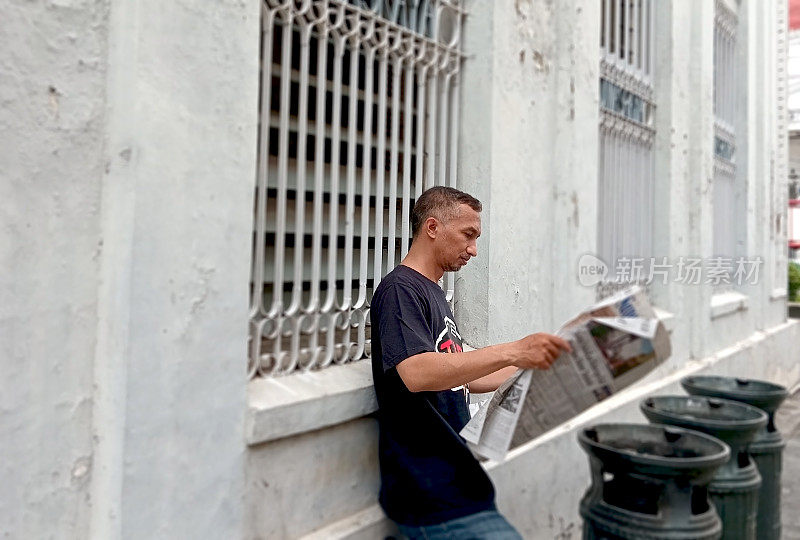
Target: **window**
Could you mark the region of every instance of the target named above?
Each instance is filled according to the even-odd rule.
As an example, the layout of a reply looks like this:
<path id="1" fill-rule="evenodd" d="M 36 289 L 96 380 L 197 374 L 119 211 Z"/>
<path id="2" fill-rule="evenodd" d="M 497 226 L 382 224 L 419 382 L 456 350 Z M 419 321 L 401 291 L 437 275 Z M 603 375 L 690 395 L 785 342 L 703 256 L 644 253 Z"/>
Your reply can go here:
<path id="1" fill-rule="evenodd" d="M 369 305 L 374 287 L 406 254 L 410 241 L 410 209 L 423 188 L 441 184 L 454 185 L 456 174 L 461 25 L 464 13 L 458 0 L 359 1 L 325 0 L 267 0 L 262 7 L 261 89 L 251 297 L 249 376 L 279 375 L 368 357 L 370 342 Z M 447 276 L 448 293 L 452 297 L 453 276 Z"/>
<path id="2" fill-rule="evenodd" d="M 598 255 L 610 267 L 610 277 L 614 279 L 614 271 L 620 260 L 640 258 L 646 263 L 653 254 L 654 158 L 655 129 L 653 123 L 655 105 L 653 101 L 654 41 L 654 0 L 602 0 L 601 11 L 600 105 L 598 179 Z"/>
<path id="3" fill-rule="evenodd" d="M 714 216 L 713 254 L 715 257 L 732 258 L 736 255 L 741 237 L 737 229 L 738 219 L 743 213 L 743 208 L 738 199 L 736 180 L 736 121 L 738 97 L 738 79 L 736 53 L 737 15 L 721 0 L 717 0 L 715 11 L 714 46 L 714 162 L 713 196 Z"/>

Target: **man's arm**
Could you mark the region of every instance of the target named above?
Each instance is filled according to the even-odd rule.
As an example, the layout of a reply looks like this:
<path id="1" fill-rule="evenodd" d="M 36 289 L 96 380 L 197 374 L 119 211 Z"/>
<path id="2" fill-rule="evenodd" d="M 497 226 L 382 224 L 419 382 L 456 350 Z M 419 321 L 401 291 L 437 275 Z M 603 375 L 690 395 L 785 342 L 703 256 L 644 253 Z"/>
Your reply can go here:
<path id="1" fill-rule="evenodd" d="M 513 366 L 509 366 L 468 383 L 470 393 L 482 393 L 493 392 L 509 378 L 517 372 L 518 368 Z"/>
<path id="2" fill-rule="evenodd" d="M 562 350 L 567 351 L 571 350 L 568 343 L 557 336 L 541 333 L 537 333 L 513 342 L 487 347 L 473 351 L 457 353 L 447 353 L 425 352 L 410 357 L 400 362 L 397 366 L 398 373 L 409 390 L 413 392 L 446 390 L 479 380 L 507 368 L 540 369 L 547 369 L 560 354 Z M 471 387 L 471 391 L 480 392 Z"/>

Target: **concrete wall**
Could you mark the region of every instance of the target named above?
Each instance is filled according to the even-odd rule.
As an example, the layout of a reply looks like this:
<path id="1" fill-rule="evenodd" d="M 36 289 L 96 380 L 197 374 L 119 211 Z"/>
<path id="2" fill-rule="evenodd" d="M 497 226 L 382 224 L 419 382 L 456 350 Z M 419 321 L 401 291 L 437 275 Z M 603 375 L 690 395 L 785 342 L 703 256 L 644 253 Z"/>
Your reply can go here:
<path id="1" fill-rule="evenodd" d="M 470 3 L 470 14 L 464 34 L 464 50 L 470 60 L 464 63 L 459 174 L 460 187 L 481 199 L 486 207 L 481 218 L 485 232 L 478 243 L 479 257 L 458 274 L 455 309 L 462 333 L 471 345 L 482 346 L 526 335 L 534 329 L 552 329 L 594 298 L 594 291 L 578 286 L 577 273 L 573 271 L 581 254 L 594 251 L 596 236 L 598 78 L 599 4 L 580 2 L 503 1 Z"/>
<path id="2" fill-rule="evenodd" d="M 370 418 L 361 418 L 326 429 L 252 446 L 248 454 L 247 471 L 246 539 L 263 540 L 278 538 L 298 538 L 310 533 L 321 526 L 346 519 L 375 504 L 379 485 L 379 476 L 377 468 L 377 422 Z"/>
<path id="3" fill-rule="evenodd" d="M 0 91 L 3 103 L 0 121 L 6 139 L 1 147 L 3 218 L 0 254 L 4 270 L 0 283 L 0 340 L 3 363 L 0 421 L 3 492 L 0 498 L 2 532 L 10 538 L 236 538 L 242 534 L 245 447 L 243 439 L 251 214 L 255 168 L 260 6 L 256 0 L 215 4 L 77 0 L 52 2 L 14 2 L 5 9 L 0 31 L 6 47 Z"/>
<path id="4" fill-rule="evenodd" d="M 256 143 L 259 6 L 258 1 L 178 4 L 145 0 L 112 2 L 109 51 L 110 63 L 106 151 L 108 170 L 104 180 L 103 231 L 114 243 L 104 254 L 100 314 L 102 330 L 95 358 L 96 395 L 95 410 L 97 472 L 93 485 L 94 512 L 91 533 L 98 538 L 234 537 L 240 534 L 244 463 L 242 436 L 245 373 L 242 358 L 246 350 L 251 217 L 243 209 L 252 209 Z"/>
<path id="5" fill-rule="evenodd" d="M 0 146 L 2 213 L 0 300 L 0 350 L 5 361 L 0 406 L 0 455 L 5 488 L 0 498 L 0 521 L 10 538 L 375 538 L 393 531 L 375 503 L 378 485 L 375 404 L 365 364 L 246 383 L 247 310 L 256 141 L 259 0 L 175 4 L 145 0 L 13 2 L 0 26 L 3 39 L 16 45 L 3 61 L 0 119 L 8 143 Z M 485 204 L 479 255 L 457 278 L 456 313 L 465 341 L 476 346 L 513 339 L 531 331 L 550 330 L 594 298 L 594 290 L 577 284 L 578 257 L 596 248 L 599 4 L 579 1 L 499 0 L 467 3 L 459 169 L 461 187 L 476 194 Z M 647 393 L 675 391 L 678 377 L 698 371 L 764 378 L 790 386 L 799 382 L 797 325 L 786 324 L 779 269 L 780 219 L 780 134 L 773 115 L 776 1 L 743 0 L 740 7 L 747 92 L 743 97 L 741 183 L 746 204 L 742 227 L 748 253 L 766 257 L 764 278 L 729 301 L 707 286 L 654 286 L 653 297 L 672 331 L 673 357 L 643 383 L 546 436 L 514 450 L 505 463 L 489 464 L 501 507 L 529 538 L 577 535 L 577 502 L 588 480 L 585 458 L 575 443 L 575 431 L 584 422 L 638 420 L 637 401 Z M 712 0 L 660 2 L 656 93 L 657 251 L 669 256 L 710 256 L 712 182 L 711 51 Z"/>
<path id="6" fill-rule="evenodd" d="M 0 500 L 0 529 L 9 538 L 86 538 L 90 510 L 89 485 L 92 472 L 92 367 L 98 328 L 98 279 L 102 253 L 101 189 L 104 166 L 103 131 L 106 97 L 108 6 L 105 2 L 11 2 L 4 5 L 0 34 L 4 48 L 0 81 L 0 132 L 4 133 L 0 151 L 0 227 L 0 356 L 4 370 L 0 382 L 0 474 L 4 486 Z"/>
<path id="7" fill-rule="evenodd" d="M 484 201 L 483 234 L 478 244 L 479 256 L 457 275 L 455 312 L 464 339 L 474 347 L 509 340 L 534 331 L 550 331 L 594 298 L 594 289 L 579 286 L 576 265 L 581 254 L 595 252 L 597 216 L 598 82 L 599 3 L 498 0 L 494 2 L 470 2 L 464 42 L 459 173 L 460 186 Z M 737 225 L 745 256 L 763 256 L 765 269 L 757 283 L 722 295 L 709 284 L 687 285 L 675 282 L 652 286 L 652 297 L 672 334 L 673 356 L 639 384 L 539 439 L 512 451 L 506 461 L 487 465 L 498 491 L 498 504 L 527 539 L 580 537 L 578 502 L 589 482 L 588 461 L 575 442 L 578 428 L 590 422 L 645 421 L 638 411 L 638 400 L 649 394 L 680 392 L 679 377 L 700 372 L 768 379 L 791 387 L 800 383 L 800 366 L 795 356 L 800 344 L 800 327 L 785 323 L 785 297 L 780 291 L 778 232 L 771 232 L 780 211 L 773 201 L 786 182 L 775 174 L 781 159 L 775 110 L 777 2 L 741 1 L 739 54 L 743 84 L 737 153 L 738 183 L 742 206 Z M 656 253 L 672 258 L 713 256 L 713 1 L 657 2 L 658 42 L 656 57 Z M 356 511 L 352 508 L 369 500 L 377 482 L 375 457 L 363 451 L 376 443 L 373 423 L 354 420 L 336 427 L 308 426 L 285 438 L 254 441 L 249 462 L 248 537 L 375 538 L 393 530 L 374 502 Z M 265 395 L 299 387 L 293 406 L 314 418 L 333 398 L 306 392 L 309 379 L 297 375 L 283 382 L 252 386 L 251 407 L 266 430 L 278 422 L 263 405 Z M 331 484 L 297 493 L 294 477 L 305 487 L 324 475 Z M 353 440 L 363 460 L 360 474 L 351 467 Z M 351 398 L 353 410 L 374 406 L 364 395 Z M 289 447 L 295 451 L 286 466 L 295 472 L 284 474 L 279 463 Z M 267 515 L 267 503 L 287 510 Z M 303 506 L 297 509 L 289 504 L 302 496 Z"/>

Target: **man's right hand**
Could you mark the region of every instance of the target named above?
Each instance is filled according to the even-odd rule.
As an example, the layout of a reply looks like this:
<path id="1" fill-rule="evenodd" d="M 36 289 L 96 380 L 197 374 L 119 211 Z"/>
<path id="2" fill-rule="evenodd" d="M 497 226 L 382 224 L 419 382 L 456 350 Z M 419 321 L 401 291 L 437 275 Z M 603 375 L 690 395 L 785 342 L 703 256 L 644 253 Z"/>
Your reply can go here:
<path id="1" fill-rule="evenodd" d="M 568 342 L 557 336 L 545 333 L 535 333 L 509 344 L 511 349 L 511 359 L 512 365 L 522 369 L 548 369 L 560 355 L 562 351 L 571 352 L 571 348 Z"/>

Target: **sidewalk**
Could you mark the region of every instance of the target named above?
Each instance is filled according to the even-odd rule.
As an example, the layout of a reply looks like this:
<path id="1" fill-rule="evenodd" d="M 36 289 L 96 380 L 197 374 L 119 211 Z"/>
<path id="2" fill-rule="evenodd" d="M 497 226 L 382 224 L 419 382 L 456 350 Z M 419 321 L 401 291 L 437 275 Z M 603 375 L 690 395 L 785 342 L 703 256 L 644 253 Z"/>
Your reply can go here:
<path id="1" fill-rule="evenodd" d="M 800 388 L 796 388 L 794 392 L 787 399 L 776 414 L 776 424 L 787 443 L 783 457 L 782 486 L 781 500 L 782 510 L 782 540 L 800 540 Z"/>

